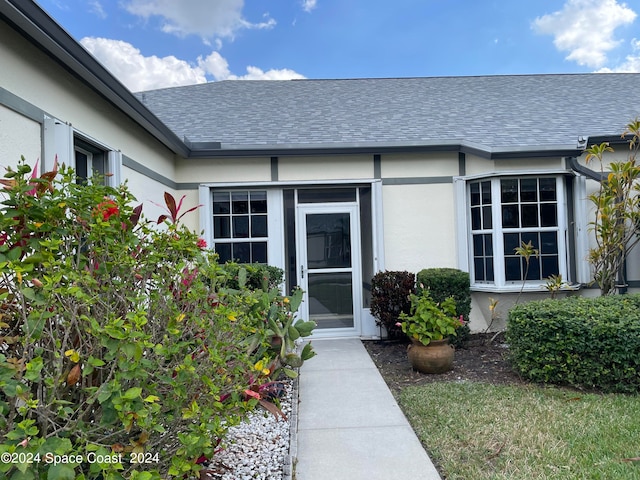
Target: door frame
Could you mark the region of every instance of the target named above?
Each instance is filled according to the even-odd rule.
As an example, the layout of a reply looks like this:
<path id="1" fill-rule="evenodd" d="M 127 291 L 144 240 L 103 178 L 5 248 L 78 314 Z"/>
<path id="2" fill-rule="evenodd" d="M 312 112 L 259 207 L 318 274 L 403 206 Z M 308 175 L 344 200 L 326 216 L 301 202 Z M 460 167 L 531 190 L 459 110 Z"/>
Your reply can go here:
<path id="1" fill-rule="evenodd" d="M 361 319 L 362 289 L 360 223 L 358 203 L 330 202 L 332 203 L 298 204 L 296 208 L 296 259 L 297 283 L 304 290 L 303 299 L 299 312 L 302 319 L 309 320 L 308 279 L 309 271 L 307 257 L 306 214 L 314 214 L 348 213 L 350 221 L 352 292 L 353 327 L 339 328 L 315 329 L 311 338 L 349 336 L 360 336 L 362 331 Z"/>

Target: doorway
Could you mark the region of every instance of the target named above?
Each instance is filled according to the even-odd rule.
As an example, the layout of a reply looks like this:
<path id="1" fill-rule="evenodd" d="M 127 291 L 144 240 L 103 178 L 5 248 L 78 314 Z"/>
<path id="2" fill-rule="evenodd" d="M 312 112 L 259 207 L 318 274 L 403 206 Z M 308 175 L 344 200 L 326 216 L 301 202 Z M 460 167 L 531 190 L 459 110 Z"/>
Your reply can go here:
<path id="1" fill-rule="evenodd" d="M 305 292 L 300 314 L 304 318 L 313 320 L 318 324 L 313 336 L 359 335 L 361 329 L 360 308 L 355 308 L 361 304 L 360 223 L 357 204 L 323 203 L 319 204 L 298 204 L 296 218 L 297 232 L 297 268 L 298 284 Z"/>

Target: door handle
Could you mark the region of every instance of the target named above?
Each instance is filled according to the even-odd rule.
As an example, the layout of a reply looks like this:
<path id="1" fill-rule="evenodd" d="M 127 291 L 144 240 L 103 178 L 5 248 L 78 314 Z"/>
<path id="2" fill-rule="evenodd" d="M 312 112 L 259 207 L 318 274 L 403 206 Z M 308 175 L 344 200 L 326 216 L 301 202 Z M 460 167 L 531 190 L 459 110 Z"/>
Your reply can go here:
<path id="1" fill-rule="evenodd" d="M 305 269 L 304 265 L 301 265 L 301 278 L 304 279 Z"/>

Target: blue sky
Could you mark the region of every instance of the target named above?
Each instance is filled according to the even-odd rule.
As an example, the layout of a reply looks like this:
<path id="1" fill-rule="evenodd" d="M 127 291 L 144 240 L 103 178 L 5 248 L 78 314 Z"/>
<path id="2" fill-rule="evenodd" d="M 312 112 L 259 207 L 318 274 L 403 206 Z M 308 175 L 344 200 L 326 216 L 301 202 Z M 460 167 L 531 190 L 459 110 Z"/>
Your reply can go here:
<path id="1" fill-rule="evenodd" d="M 396 77 L 628 71 L 640 72 L 640 0 L 396 0 L 392 1 L 374 0 L 37 0 L 42 7 L 133 91 L 222 80 L 316 78 Z"/>

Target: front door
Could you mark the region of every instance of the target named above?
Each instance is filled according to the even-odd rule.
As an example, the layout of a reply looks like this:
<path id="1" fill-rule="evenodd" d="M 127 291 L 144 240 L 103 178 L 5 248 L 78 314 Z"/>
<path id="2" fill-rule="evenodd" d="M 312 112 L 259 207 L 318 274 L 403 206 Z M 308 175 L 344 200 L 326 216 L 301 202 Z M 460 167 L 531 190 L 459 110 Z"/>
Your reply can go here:
<path id="1" fill-rule="evenodd" d="M 301 311 L 304 318 L 313 320 L 318 324 L 313 336 L 360 335 L 360 293 L 361 279 L 359 255 L 360 237 L 357 205 L 321 204 L 298 206 L 297 216 L 298 260 L 298 283 L 305 293 Z"/>

